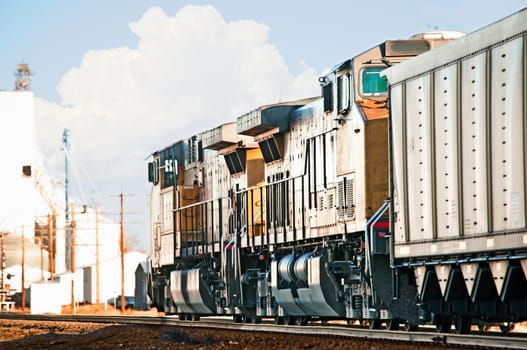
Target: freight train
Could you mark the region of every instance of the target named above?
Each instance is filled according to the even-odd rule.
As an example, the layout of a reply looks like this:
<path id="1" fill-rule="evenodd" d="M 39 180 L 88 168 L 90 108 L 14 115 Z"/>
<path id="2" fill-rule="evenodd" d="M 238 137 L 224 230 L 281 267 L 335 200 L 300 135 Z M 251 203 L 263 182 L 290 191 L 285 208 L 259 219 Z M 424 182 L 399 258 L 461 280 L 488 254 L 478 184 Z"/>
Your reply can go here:
<path id="1" fill-rule="evenodd" d="M 482 329 L 497 324 L 506 333 L 516 322 L 527 320 L 527 225 L 526 221 L 527 121 L 527 10 L 523 10 L 466 36 L 456 32 L 429 32 L 404 40 L 388 40 L 339 64 L 319 80 L 322 96 L 261 106 L 228 123 L 178 141 L 150 155 L 147 176 L 152 185 L 150 198 L 152 254 L 149 293 L 153 305 L 163 312 L 193 321 L 208 315 L 230 315 L 235 322 L 260 322 L 265 318 L 280 324 L 304 325 L 311 321 L 343 320 L 373 328 L 414 329 L 423 324 L 436 325 L 437 331 L 467 333 L 474 324 Z"/>

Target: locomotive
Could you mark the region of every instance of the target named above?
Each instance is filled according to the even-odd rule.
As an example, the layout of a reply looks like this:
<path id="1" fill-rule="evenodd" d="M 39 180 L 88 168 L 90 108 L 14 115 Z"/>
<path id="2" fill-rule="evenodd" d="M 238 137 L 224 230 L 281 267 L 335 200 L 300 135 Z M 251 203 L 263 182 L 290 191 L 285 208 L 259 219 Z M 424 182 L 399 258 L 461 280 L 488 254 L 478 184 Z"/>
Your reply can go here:
<path id="1" fill-rule="evenodd" d="M 415 329 L 419 324 L 433 323 L 439 331 L 469 332 L 472 323 L 483 327 L 498 324 L 507 332 L 515 322 L 527 319 L 527 234 L 525 218 L 526 120 L 526 36 L 527 11 L 522 11 L 466 36 L 456 32 L 427 32 L 405 40 L 388 40 L 335 66 L 329 73 L 319 78 L 322 96 L 261 106 L 227 123 L 175 143 L 153 153 L 148 161 L 148 178 L 150 182 L 151 243 L 149 296 L 157 310 L 193 321 L 208 315 L 230 315 L 235 322 L 260 322 L 264 317 L 278 324 L 306 325 L 309 321 L 346 320 L 378 328 L 383 324 L 389 329 Z M 501 112 L 508 116 L 496 121 Z"/>

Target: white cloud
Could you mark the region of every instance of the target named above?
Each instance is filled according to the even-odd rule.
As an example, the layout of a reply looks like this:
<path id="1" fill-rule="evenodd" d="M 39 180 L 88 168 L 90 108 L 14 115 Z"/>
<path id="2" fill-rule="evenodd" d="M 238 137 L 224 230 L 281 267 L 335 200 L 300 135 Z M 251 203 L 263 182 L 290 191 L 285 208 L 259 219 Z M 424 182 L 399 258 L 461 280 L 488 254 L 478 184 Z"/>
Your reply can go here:
<path id="1" fill-rule="evenodd" d="M 213 6 L 185 6 L 172 17 L 157 7 L 147 10 L 140 20 L 130 24 L 130 29 L 138 38 L 137 48 L 122 47 L 87 52 L 80 65 L 65 74 L 57 88 L 63 100 L 60 105 L 37 98 L 36 113 L 39 138 L 44 152 L 51 152 L 58 148 L 63 127 L 71 130 L 72 142 L 96 183 L 103 183 L 108 187 L 115 185 L 115 193 L 120 191 L 122 184 L 144 186 L 145 176 L 144 158 L 155 149 L 228 121 L 234 121 L 236 117 L 258 106 L 275 102 L 318 95 L 317 72 L 303 64 L 303 72 L 295 76 L 290 72 L 277 48 L 268 42 L 269 29 L 266 25 L 247 20 L 227 22 Z M 140 194 L 139 199 L 144 203 L 146 199 Z"/>

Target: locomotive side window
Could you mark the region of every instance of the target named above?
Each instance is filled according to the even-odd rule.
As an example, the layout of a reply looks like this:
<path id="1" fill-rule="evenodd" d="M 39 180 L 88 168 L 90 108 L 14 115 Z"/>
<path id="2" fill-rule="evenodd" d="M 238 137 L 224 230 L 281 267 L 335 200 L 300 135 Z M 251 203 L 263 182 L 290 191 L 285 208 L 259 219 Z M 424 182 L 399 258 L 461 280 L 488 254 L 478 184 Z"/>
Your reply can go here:
<path id="1" fill-rule="evenodd" d="M 326 83 L 328 84 L 322 86 L 322 93 L 324 105 L 324 112 L 329 112 L 333 111 L 333 83 Z"/>
<path id="2" fill-rule="evenodd" d="M 189 163 L 193 163 L 198 161 L 202 162 L 204 158 L 203 156 L 203 152 L 202 141 L 197 138 L 199 137 L 193 136 L 188 141 L 189 146 L 188 149 L 188 161 Z"/>
<path id="3" fill-rule="evenodd" d="M 148 181 L 154 183 L 152 184 L 157 185 L 159 182 L 159 161 L 160 160 L 156 159 L 152 162 L 148 162 Z"/>
<path id="4" fill-rule="evenodd" d="M 387 81 L 386 77 L 381 77 L 380 72 L 386 68 L 384 67 L 373 67 L 363 69 L 361 73 L 361 91 L 363 95 L 372 96 L 381 96 L 387 94 Z"/>
<path id="5" fill-rule="evenodd" d="M 174 153 L 172 149 L 165 149 L 161 154 L 160 161 L 161 159 L 162 178 L 161 180 L 162 184 L 161 188 L 166 188 L 175 184 L 175 180 L 177 176 L 177 161 L 174 156 Z"/>
<path id="6" fill-rule="evenodd" d="M 339 113 L 344 114 L 348 112 L 350 105 L 350 82 L 349 75 L 345 74 L 337 78 L 337 107 Z"/>

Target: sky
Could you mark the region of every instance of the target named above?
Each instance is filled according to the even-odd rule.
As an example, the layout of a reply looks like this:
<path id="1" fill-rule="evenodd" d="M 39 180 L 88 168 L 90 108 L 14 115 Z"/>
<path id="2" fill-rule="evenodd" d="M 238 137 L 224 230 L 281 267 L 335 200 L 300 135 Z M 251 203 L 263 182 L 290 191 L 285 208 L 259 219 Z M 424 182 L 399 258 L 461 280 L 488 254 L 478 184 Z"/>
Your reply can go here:
<path id="1" fill-rule="evenodd" d="M 17 63 L 28 63 L 33 71 L 32 88 L 35 95 L 35 116 L 39 143 L 44 161 L 52 175 L 60 178 L 63 165 L 60 151 L 64 127 L 69 129 L 72 151 L 79 160 L 78 183 L 72 186 L 73 200 L 98 202 L 109 217 L 119 212 L 119 193 L 124 193 L 126 233 L 137 248 L 149 252 L 147 158 L 149 154 L 176 141 L 236 119 L 239 115 L 265 104 L 319 95 L 318 77 L 335 65 L 385 40 L 409 38 L 413 34 L 434 30 L 474 31 L 526 7 L 527 0 L 419 0 L 379 1 L 372 3 L 344 0 L 309 1 L 287 0 L 248 1 L 104 0 L 0 0 L 0 90 L 12 90 Z"/>

